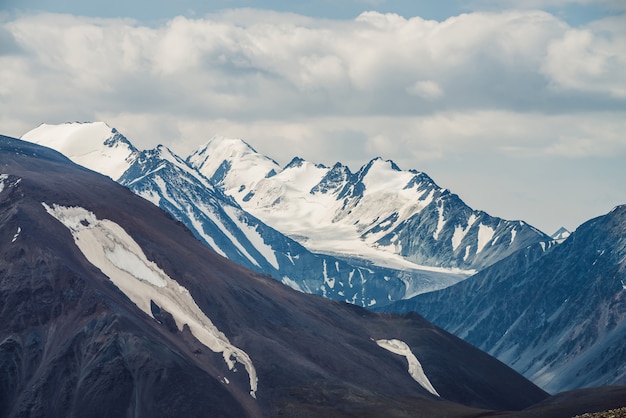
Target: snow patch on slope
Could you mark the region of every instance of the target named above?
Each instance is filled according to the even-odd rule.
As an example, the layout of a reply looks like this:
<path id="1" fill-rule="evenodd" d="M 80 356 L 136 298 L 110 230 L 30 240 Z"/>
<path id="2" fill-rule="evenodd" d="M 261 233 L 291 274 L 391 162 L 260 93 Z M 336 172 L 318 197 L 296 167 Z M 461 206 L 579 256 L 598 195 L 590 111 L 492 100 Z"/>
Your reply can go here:
<path id="1" fill-rule="evenodd" d="M 151 300 L 172 315 L 180 331 L 186 323 L 192 333 L 201 343 L 214 352 L 221 353 L 230 370 L 234 368 L 236 362 L 243 364 L 249 375 L 251 396 L 256 397 L 258 380 L 255 368 L 247 353 L 231 344 L 228 339 L 212 322 L 197 305 L 187 289 L 171 278 L 153 262 L 148 260 L 141 248 L 121 226 L 107 219 L 99 220 L 92 212 L 80 207 L 64 207 L 55 204 L 51 207 L 42 202 L 46 211 L 70 230 L 76 244 L 88 261 L 97 267 L 145 313 L 152 317 Z"/>
<path id="2" fill-rule="evenodd" d="M 408 370 L 411 377 L 421 385 L 425 389 L 436 396 L 440 396 L 435 389 L 425 374 L 421 365 L 421 364 L 412 352 L 409 346 L 405 342 L 395 339 L 388 340 L 382 339 L 375 341 L 379 346 L 391 352 L 406 357 L 408 364 Z"/>
<path id="3" fill-rule="evenodd" d="M 5 186 L 4 181 L 9 178 L 7 174 L 0 174 L 0 194 L 3 191 Z"/>
<path id="4" fill-rule="evenodd" d="M 17 230 L 13 237 L 11 242 L 14 243 L 17 239 L 19 236 L 21 232 L 21 227 L 18 226 Z"/>
<path id="5" fill-rule="evenodd" d="M 280 268 L 274 249 L 266 243 L 261 235 L 258 231 L 258 225 L 253 227 L 242 220 L 242 212 L 239 210 L 231 206 L 223 206 L 224 211 L 226 212 L 231 219 L 245 235 L 248 240 L 265 259 L 277 270 Z M 251 260 L 253 263 L 258 264 L 255 260 Z"/>
<path id="6" fill-rule="evenodd" d="M 481 223 L 479 226 L 478 237 L 478 241 L 476 253 L 480 253 L 484 248 L 492 239 L 495 233 L 494 229 Z"/>
<path id="7" fill-rule="evenodd" d="M 445 222 L 443 210 L 443 203 L 441 203 L 441 204 L 437 206 L 438 216 L 438 221 L 436 230 L 433 234 L 433 238 L 438 241 L 440 232 L 442 231 L 445 224 Z"/>
<path id="8" fill-rule="evenodd" d="M 478 218 L 473 214 L 468 218 L 467 227 L 465 228 L 459 225 L 455 226 L 455 230 L 451 239 L 451 243 L 454 251 L 459 247 L 463 239 L 467 234 L 474 223 Z"/>

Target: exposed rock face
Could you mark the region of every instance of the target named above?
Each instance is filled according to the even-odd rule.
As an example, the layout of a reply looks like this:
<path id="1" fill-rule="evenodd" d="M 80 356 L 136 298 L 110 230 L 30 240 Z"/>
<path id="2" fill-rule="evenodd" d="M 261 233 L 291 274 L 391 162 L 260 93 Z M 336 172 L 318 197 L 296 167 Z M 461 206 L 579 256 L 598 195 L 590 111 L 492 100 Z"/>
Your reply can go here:
<path id="1" fill-rule="evenodd" d="M 591 220 L 582 225 L 561 244 L 552 246 L 535 245 L 504 260 L 481 272 L 464 282 L 434 293 L 420 295 L 411 300 L 398 302 L 384 309 L 395 312 L 420 311 L 430 320 L 500 359 L 551 392 L 590 386 L 626 384 L 626 250 L 626 206 L 619 206 L 606 215 Z"/>

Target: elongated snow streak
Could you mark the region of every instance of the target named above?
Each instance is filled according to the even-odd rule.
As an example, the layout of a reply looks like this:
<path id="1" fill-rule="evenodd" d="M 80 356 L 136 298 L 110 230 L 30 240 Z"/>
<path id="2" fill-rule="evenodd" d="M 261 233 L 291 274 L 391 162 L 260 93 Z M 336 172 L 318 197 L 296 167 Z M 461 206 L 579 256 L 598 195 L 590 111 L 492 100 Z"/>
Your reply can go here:
<path id="1" fill-rule="evenodd" d="M 4 181 L 8 178 L 8 175 L 6 174 L 0 174 L 0 194 L 4 189 L 5 185 Z"/>
<path id="2" fill-rule="evenodd" d="M 388 340 L 382 339 L 375 341 L 379 346 L 391 352 L 406 357 L 408 364 L 408 371 L 412 378 L 420 384 L 425 389 L 436 396 L 440 396 L 432 385 L 428 378 L 426 376 L 421 365 L 421 364 L 412 352 L 409 346 L 405 342 L 395 339 Z"/>
<path id="3" fill-rule="evenodd" d="M 201 343 L 214 352 L 221 353 L 230 370 L 234 370 L 235 362 L 243 363 L 249 375 L 251 396 L 256 397 L 258 380 L 255 368 L 247 353 L 231 344 L 227 338 L 198 307 L 188 290 L 171 278 L 153 262 L 147 259 L 141 248 L 121 226 L 109 220 L 100 220 L 91 212 L 79 207 L 64 207 L 55 204 L 51 207 L 42 203 L 48 213 L 58 220 L 70 230 L 76 244 L 90 263 L 97 267 L 144 312 L 152 316 L 151 301 L 172 314 L 179 329 L 187 324 L 192 333 Z"/>

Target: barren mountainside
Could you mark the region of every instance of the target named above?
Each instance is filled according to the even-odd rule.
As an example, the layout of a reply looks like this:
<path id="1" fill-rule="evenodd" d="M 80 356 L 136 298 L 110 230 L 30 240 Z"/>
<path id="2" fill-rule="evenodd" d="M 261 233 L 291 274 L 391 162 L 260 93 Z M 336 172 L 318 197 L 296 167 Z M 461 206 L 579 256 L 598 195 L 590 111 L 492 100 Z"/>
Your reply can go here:
<path id="1" fill-rule="evenodd" d="M 561 244 L 549 247 L 537 244 L 486 269 L 464 282 L 442 290 L 394 303 L 381 309 L 396 312 L 418 311 L 431 321 L 502 360 L 550 392 L 593 386 L 626 384 L 626 230 L 626 206 L 619 206 L 607 214 L 584 223 Z"/>

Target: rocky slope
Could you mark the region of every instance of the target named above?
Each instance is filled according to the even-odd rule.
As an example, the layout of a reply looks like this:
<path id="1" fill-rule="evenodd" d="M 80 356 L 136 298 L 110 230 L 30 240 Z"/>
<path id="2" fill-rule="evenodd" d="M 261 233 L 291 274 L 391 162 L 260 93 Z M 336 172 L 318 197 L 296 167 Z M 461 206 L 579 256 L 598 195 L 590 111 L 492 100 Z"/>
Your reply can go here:
<path id="1" fill-rule="evenodd" d="M 552 392 L 582 387 L 618 384 L 626 384 L 626 275 L 626 206 L 620 206 L 605 215 L 584 223 L 561 244 L 552 246 L 534 245 L 482 271 L 466 281 L 446 289 L 392 304 L 384 309 L 395 312 L 418 311 L 430 320 L 507 363 L 545 389 Z"/>

